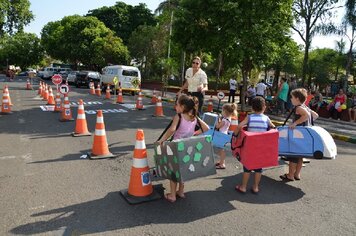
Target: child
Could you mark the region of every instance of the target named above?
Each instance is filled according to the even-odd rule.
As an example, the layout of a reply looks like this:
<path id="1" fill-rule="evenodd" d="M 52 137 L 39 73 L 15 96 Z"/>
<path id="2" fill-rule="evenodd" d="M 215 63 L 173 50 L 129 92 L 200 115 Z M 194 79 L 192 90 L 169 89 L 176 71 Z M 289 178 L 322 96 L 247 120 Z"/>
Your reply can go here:
<path id="1" fill-rule="evenodd" d="M 291 101 L 295 108 L 293 123 L 288 126 L 293 129 L 297 126 L 312 126 L 312 119 L 316 119 L 318 116 L 318 114 L 307 107 L 304 103 L 307 97 L 307 90 L 300 88 L 294 89 L 291 93 L 292 96 Z M 303 162 L 303 158 L 294 157 L 292 158 L 287 158 L 289 162 L 289 172 L 279 177 L 284 181 L 289 181 L 300 180 L 300 173 L 302 168 Z"/>
<path id="2" fill-rule="evenodd" d="M 215 128 L 219 130 L 217 131 L 225 134 L 228 134 L 229 127 L 231 123 L 231 117 L 233 116 L 237 116 L 237 108 L 236 104 L 232 103 L 228 103 L 223 105 L 222 110 L 222 117 L 221 119 L 219 118 L 218 122 L 215 127 Z M 226 154 L 224 149 L 222 148 L 218 148 L 216 147 L 215 149 L 220 157 L 220 159 L 218 163 L 216 163 L 216 169 L 224 169 L 226 168 L 225 163 Z"/>
<path id="3" fill-rule="evenodd" d="M 244 126 L 248 126 L 247 131 L 254 132 L 264 132 L 270 129 L 275 127 L 269 118 L 269 117 L 263 114 L 266 108 L 265 102 L 264 98 L 260 97 L 255 97 L 252 101 L 252 107 L 254 114 L 249 115 L 240 123 L 234 132 L 236 136 Z M 254 184 L 251 190 L 252 193 L 257 194 L 259 191 L 259 184 L 261 177 L 262 173 L 262 169 L 248 170 L 244 165 L 243 169 L 244 171 L 241 185 L 238 185 L 234 188 L 241 193 L 246 193 L 247 184 L 250 176 L 250 172 L 253 171 L 255 172 Z"/>
<path id="4" fill-rule="evenodd" d="M 199 102 L 196 97 L 192 97 L 182 94 L 178 99 L 176 106 L 176 111 L 181 114 L 181 118 L 177 113 L 174 117 L 171 126 L 158 142 L 161 144 L 173 135 L 173 140 L 185 138 L 189 138 L 195 134 L 199 134 L 205 132 L 209 130 L 209 126 L 203 121 L 198 117 L 198 106 Z M 165 198 L 170 202 L 175 202 L 177 196 L 181 198 L 185 198 L 184 191 L 184 186 L 183 182 L 179 182 L 178 191 L 177 190 L 177 182 L 170 180 L 170 193 L 165 194 Z M 195 131 L 196 125 L 200 126 L 199 130 Z M 179 124 L 178 130 L 177 128 L 178 122 Z"/>

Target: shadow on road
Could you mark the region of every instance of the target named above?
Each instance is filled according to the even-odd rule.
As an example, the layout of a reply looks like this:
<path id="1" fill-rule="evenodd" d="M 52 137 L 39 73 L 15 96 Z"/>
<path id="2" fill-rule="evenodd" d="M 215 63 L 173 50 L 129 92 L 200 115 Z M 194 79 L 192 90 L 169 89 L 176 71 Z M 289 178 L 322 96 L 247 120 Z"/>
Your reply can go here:
<path id="1" fill-rule="evenodd" d="M 64 235 L 70 235 L 74 233 L 84 234 L 97 233 L 130 228 L 152 224 L 180 223 L 188 223 L 208 217 L 231 211 L 236 211 L 236 221 L 239 217 L 244 218 L 243 212 L 240 214 L 230 202 L 235 200 L 237 205 L 240 202 L 255 204 L 270 204 L 285 203 L 295 201 L 303 197 L 304 193 L 299 189 L 264 176 L 262 182 L 263 190 L 260 195 L 256 196 L 249 194 L 244 195 L 239 193 L 234 190 L 234 185 L 241 179 L 241 175 L 236 176 L 230 176 L 222 179 L 222 186 L 213 191 L 190 191 L 186 193 L 187 198 L 183 200 L 179 200 L 174 204 L 168 202 L 164 200 L 160 200 L 139 205 L 129 205 L 121 196 L 119 192 L 110 192 L 103 198 L 37 213 L 32 215 L 32 217 L 43 217 L 49 219 L 26 224 L 13 228 L 10 232 L 14 234 L 23 234 L 28 235 L 40 233 L 44 233 L 57 230 L 64 230 Z"/>

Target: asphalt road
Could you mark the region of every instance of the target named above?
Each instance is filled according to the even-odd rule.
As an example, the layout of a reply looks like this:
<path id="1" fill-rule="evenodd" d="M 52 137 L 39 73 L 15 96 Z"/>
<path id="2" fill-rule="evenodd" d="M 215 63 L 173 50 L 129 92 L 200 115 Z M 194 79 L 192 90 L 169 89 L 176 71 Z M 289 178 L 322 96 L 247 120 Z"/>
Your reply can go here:
<path id="1" fill-rule="evenodd" d="M 355 144 L 337 141 L 338 155 L 337 160 L 312 160 L 302 171 L 302 180 L 286 183 L 281 182 L 278 176 L 286 172 L 286 165 L 282 164 L 277 168 L 266 170 L 263 175 L 259 195 L 237 193 L 233 187 L 240 182 L 242 177 L 240 164 L 229 155 L 227 159 L 227 169 L 218 171 L 216 175 L 191 181 L 186 183 L 186 199 L 180 200 L 173 204 L 162 200 L 131 206 L 120 196 L 119 191 L 128 187 L 136 129 L 143 128 L 149 156 L 149 164 L 153 164 L 153 153 L 152 144 L 168 123 L 174 112 L 170 104 L 164 104 L 164 112 L 167 117 L 161 118 L 152 117 L 154 107 L 148 107 L 143 111 L 135 111 L 123 106 L 88 95 L 88 89 L 74 89 L 70 93 L 70 101 L 77 101 L 80 97 L 91 104 L 85 106 L 85 110 L 108 109 L 123 109 L 116 113 L 105 113 L 104 118 L 110 151 L 117 154 L 117 158 L 97 160 L 82 159 L 79 157 L 92 149 L 93 136 L 76 138 L 69 136 L 74 130 L 75 122 L 59 122 L 59 114 L 44 111 L 39 107 L 45 103 L 36 98 L 36 91 L 25 90 L 25 82 L 9 82 L 11 99 L 14 104 L 12 115 L 0 115 L 0 235 L 79 235 L 83 234 L 104 235 L 356 235 L 356 155 Z M 95 125 L 95 115 L 86 114 L 89 130 L 93 132 Z M 125 102 L 134 104 L 133 97 L 125 96 Z M 167 188 L 167 181 L 158 181 L 153 184 L 163 183 Z M 76 118 L 76 109 L 72 108 L 73 117 Z M 0 82 L 0 89 L 4 87 L 4 82 Z M 148 104 L 149 100 L 145 99 L 143 104 Z"/>

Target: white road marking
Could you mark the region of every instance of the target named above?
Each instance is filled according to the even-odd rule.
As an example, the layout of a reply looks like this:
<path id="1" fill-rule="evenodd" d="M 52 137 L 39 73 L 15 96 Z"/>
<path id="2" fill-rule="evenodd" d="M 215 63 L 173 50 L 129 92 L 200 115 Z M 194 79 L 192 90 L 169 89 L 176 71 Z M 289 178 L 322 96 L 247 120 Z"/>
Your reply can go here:
<path id="1" fill-rule="evenodd" d="M 4 157 L 0 157 L 0 160 L 15 159 L 17 157 L 15 156 L 2 156 Z"/>
<path id="2" fill-rule="evenodd" d="M 20 124 L 21 124 L 25 123 L 25 119 L 21 118 L 18 119 Z"/>
<path id="3" fill-rule="evenodd" d="M 34 210 L 46 208 L 45 207 L 43 204 L 42 206 L 30 207 L 29 210 Z"/>

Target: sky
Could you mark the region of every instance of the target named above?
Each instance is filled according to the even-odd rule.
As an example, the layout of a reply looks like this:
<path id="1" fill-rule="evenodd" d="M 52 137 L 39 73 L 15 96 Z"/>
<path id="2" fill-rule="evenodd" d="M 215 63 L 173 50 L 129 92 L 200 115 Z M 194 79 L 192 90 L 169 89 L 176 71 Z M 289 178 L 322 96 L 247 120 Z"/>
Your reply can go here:
<path id="1" fill-rule="evenodd" d="M 83 15 L 87 14 L 89 10 L 99 8 L 105 6 L 113 6 L 118 0 L 48 0 L 30 0 L 31 5 L 30 9 L 36 17 L 29 25 L 25 27 L 25 32 L 35 33 L 39 36 L 42 29 L 44 25 L 51 21 L 56 21 L 61 19 L 65 16 L 72 15 L 76 14 Z M 316 36 L 313 40 L 312 44 L 312 48 L 322 48 L 326 47 L 331 48 L 335 48 L 336 43 L 335 42 L 336 40 L 340 40 L 340 37 L 334 36 Z M 137 5 L 141 2 L 145 3 L 149 9 L 153 12 L 158 6 L 161 0 L 119 0 L 125 3 L 131 5 Z M 300 38 L 297 34 L 293 34 L 293 39 L 299 44 L 304 44 Z M 338 13 L 339 16 L 335 18 L 335 21 L 341 21 L 342 9 Z"/>

